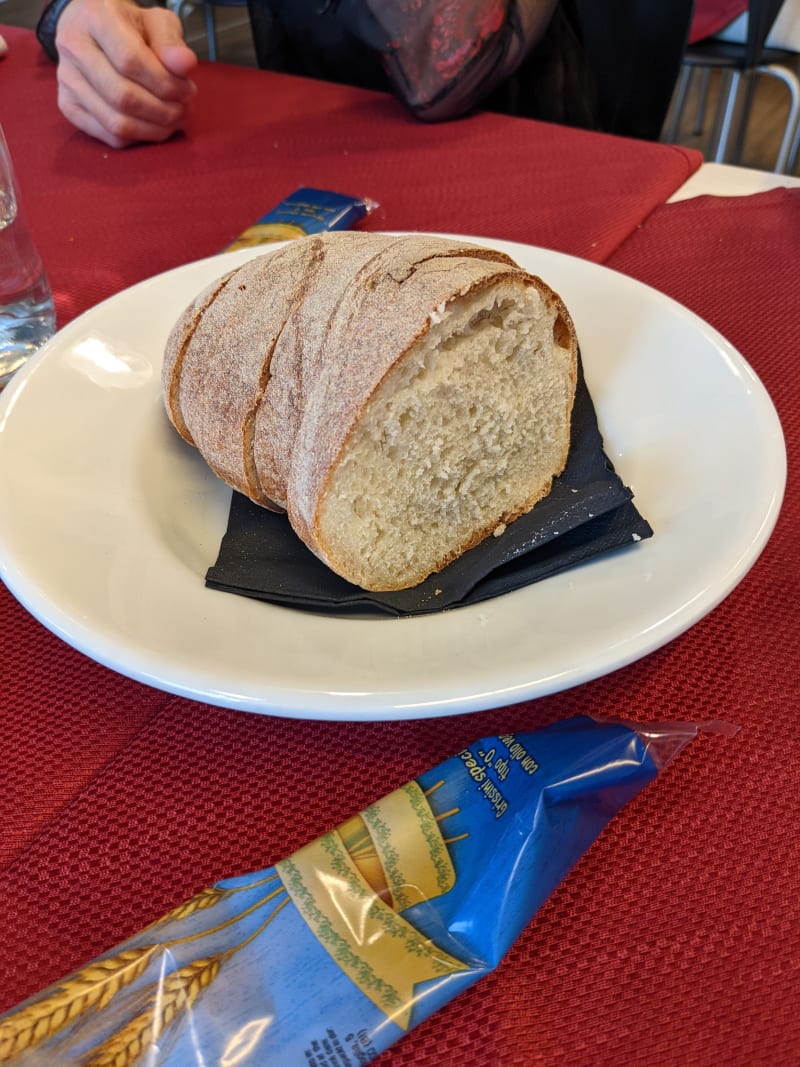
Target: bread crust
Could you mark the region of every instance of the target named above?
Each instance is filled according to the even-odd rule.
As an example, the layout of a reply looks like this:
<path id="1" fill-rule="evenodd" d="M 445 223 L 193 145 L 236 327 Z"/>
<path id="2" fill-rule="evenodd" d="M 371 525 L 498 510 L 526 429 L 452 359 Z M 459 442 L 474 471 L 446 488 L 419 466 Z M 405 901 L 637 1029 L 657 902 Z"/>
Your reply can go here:
<path id="1" fill-rule="evenodd" d="M 274 253 L 252 259 L 235 271 L 202 313 L 183 352 L 179 398 L 181 413 L 192 439 L 214 472 L 229 484 L 263 506 L 280 511 L 280 507 L 260 483 L 252 452 L 253 422 L 269 380 L 273 351 L 294 305 L 303 298 L 305 280 L 313 273 L 320 254 L 319 241 L 313 238 L 306 242 L 292 242 Z"/>
<path id="2" fill-rule="evenodd" d="M 184 356 L 194 333 L 205 311 L 216 298 L 235 272 L 231 271 L 206 287 L 186 308 L 171 330 L 166 345 L 161 377 L 162 393 L 169 418 L 180 435 L 190 444 L 195 443 L 185 423 L 181 408 L 180 393 Z"/>

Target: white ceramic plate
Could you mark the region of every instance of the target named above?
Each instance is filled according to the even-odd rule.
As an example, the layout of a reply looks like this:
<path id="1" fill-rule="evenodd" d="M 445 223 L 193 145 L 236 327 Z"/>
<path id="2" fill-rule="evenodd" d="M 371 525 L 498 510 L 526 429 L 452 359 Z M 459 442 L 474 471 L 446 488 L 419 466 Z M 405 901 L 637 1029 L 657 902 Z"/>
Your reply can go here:
<path id="1" fill-rule="evenodd" d="M 250 250 L 199 261 L 139 284 L 92 309 L 56 335 L 0 397 L 0 573 L 12 592 L 44 625 L 90 657 L 126 675 L 165 690 L 230 708 L 307 718 L 348 719 L 412 718 L 486 709 L 558 691 L 608 673 L 661 647 L 713 609 L 742 578 L 761 552 L 778 516 L 785 480 L 785 448 L 778 418 L 765 390 L 743 358 L 707 324 L 668 298 L 624 276 L 587 262 L 533 247 L 485 240 L 540 275 L 563 295 L 577 323 L 586 373 L 609 454 L 656 532 L 654 538 L 493 601 L 433 616 L 404 619 L 339 618 L 308 614 L 206 589 L 203 580 L 225 529 L 230 494 L 167 423 L 158 392 L 161 354 L 168 331 L 182 309 L 206 283 L 256 253 Z"/>

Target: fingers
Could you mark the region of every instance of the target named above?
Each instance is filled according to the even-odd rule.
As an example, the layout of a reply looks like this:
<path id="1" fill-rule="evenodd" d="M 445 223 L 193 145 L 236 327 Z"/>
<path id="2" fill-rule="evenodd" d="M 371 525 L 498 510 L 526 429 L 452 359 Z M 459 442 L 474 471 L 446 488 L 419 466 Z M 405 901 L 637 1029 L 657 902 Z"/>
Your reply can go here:
<path id="1" fill-rule="evenodd" d="M 8 50 L 7 42 L 5 40 L 1 35 L 0 37 L 0 59 L 2 59 L 6 54 Z"/>
<path id="2" fill-rule="evenodd" d="M 182 25 L 174 12 L 160 7 L 144 9 L 125 4 L 122 9 L 126 17 L 121 20 L 98 21 L 94 36 L 96 44 L 106 56 L 116 72 L 161 99 L 184 100 L 191 96 L 191 84 L 187 76 L 197 63 L 196 55 L 183 43 Z M 179 68 L 177 72 L 165 65 L 161 57 L 163 51 Z"/>
<path id="3" fill-rule="evenodd" d="M 75 127 L 113 148 L 122 148 L 142 142 L 160 142 L 172 135 L 162 127 L 152 126 L 146 123 L 135 123 L 120 119 L 116 116 L 104 116 L 97 109 L 89 110 L 76 100 L 71 100 L 62 110 Z"/>
<path id="4" fill-rule="evenodd" d="M 196 54 L 184 44 L 176 45 L 171 44 L 157 47 L 156 52 L 165 68 L 178 77 L 187 78 L 198 63 Z"/>
<path id="5" fill-rule="evenodd" d="M 179 18 L 174 12 L 158 8 L 143 10 L 145 32 L 149 45 L 166 70 L 178 79 L 186 79 L 198 64 L 197 56 L 183 41 L 183 28 Z"/>
<path id="6" fill-rule="evenodd" d="M 139 97 L 134 89 L 128 98 L 117 99 L 111 104 L 99 94 L 77 69 L 71 68 L 59 74 L 58 104 L 61 111 L 72 124 L 92 136 L 115 148 L 121 148 L 138 142 L 163 142 L 184 126 L 188 109 L 177 102 L 161 102 L 148 96 Z"/>
<path id="7" fill-rule="evenodd" d="M 197 63 L 196 57 L 183 43 L 181 22 L 173 12 L 161 8 L 141 9 L 125 0 L 72 0 L 60 18 L 56 40 L 58 52 L 59 108 L 74 125 L 116 148 L 138 141 L 163 141 L 185 125 L 196 90 L 188 75 Z"/>

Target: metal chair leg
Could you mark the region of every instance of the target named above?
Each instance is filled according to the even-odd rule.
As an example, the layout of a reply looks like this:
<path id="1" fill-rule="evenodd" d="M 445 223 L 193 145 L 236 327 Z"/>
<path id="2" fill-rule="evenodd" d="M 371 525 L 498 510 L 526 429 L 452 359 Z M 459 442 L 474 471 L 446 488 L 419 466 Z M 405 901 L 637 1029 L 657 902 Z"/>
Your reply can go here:
<path id="1" fill-rule="evenodd" d="M 208 59 L 215 62 L 217 57 L 216 42 L 214 5 L 205 1 L 204 6 L 204 15 L 205 25 L 208 43 Z"/>
<path id="2" fill-rule="evenodd" d="M 795 170 L 800 152 L 800 120 L 795 125 L 794 137 L 792 141 L 787 161 L 786 169 L 785 173 L 793 174 Z"/>
<path id="3" fill-rule="evenodd" d="M 714 162 L 724 163 L 726 157 L 737 101 L 738 91 L 741 79 L 741 73 L 737 70 L 726 70 L 722 72 L 723 82 L 727 83 L 727 92 L 725 84 L 721 88 L 720 102 L 718 106 L 714 133 L 709 148 L 708 154 Z"/>
<path id="4" fill-rule="evenodd" d="M 704 67 L 699 70 L 700 76 L 700 82 L 694 126 L 692 131 L 695 136 L 701 135 L 705 125 L 705 116 L 707 108 L 710 84 L 711 71 L 708 67 Z"/>
<path id="5" fill-rule="evenodd" d="M 786 86 L 790 95 L 790 106 L 774 169 L 774 173 L 789 173 L 793 170 L 797 152 L 797 143 L 800 138 L 800 81 L 794 71 L 781 65 L 768 65 L 757 68 L 757 73 L 772 76 L 783 82 Z"/>
<path id="6" fill-rule="evenodd" d="M 663 142 L 674 144 L 679 141 L 680 123 L 685 104 L 693 70 L 689 65 L 683 65 L 680 71 L 669 114 L 662 137 Z"/>
<path id="7" fill-rule="evenodd" d="M 758 72 L 746 71 L 743 75 L 745 92 L 744 92 L 739 115 L 736 126 L 736 136 L 730 158 L 732 162 L 739 163 L 742 155 L 747 127 L 749 120 L 758 80 Z"/>
<path id="8" fill-rule="evenodd" d="M 194 0 L 166 0 L 166 7 L 174 12 L 182 20 L 192 12 L 194 5 Z"/>

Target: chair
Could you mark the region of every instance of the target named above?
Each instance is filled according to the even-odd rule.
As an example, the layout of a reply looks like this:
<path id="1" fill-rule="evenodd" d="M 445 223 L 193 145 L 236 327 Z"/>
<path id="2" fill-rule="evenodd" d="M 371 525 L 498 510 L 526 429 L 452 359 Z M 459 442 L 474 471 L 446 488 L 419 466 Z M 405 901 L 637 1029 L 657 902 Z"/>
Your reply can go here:
<path id="1" fill-rule="evenodd" d="M 664 139 L 673 142 L 677 140 L 678 129 L 692 77 L 697 72 L 701 73 L 700 110 L 695 132 L 701 133 L 710 71 L 719 71 L 721 78 L 721 89 L 707 157 L 716 162 L 724 162 L 729 156 L 732 136 L 735 137 L 733 157 L 738 159 L 746 131 L 753 94 L 760 75 L 778 78 L 789 90 L 790 105 L 774 169 L 777 174 L 791 171 L 796 161 L 800 110 L 800 81 L 793 68 L 799 55 L 792 49 L 767 45 L 767 39 L 785 0 L 749 0 L 746 37 L 743 41 L 734 41 L 715 36 L 692 42 L 686 48 L 671 115 Z"/>
<path id="2" fill-rule="evenodd" d="M 649 140 L 658 140 L 681 68 L 692 19 L 693 0 L 604 0 L 577 0 L 577 8 L 586 57 L 592 73 L 597 97 L 598 127 L 607 132 Z"/>

